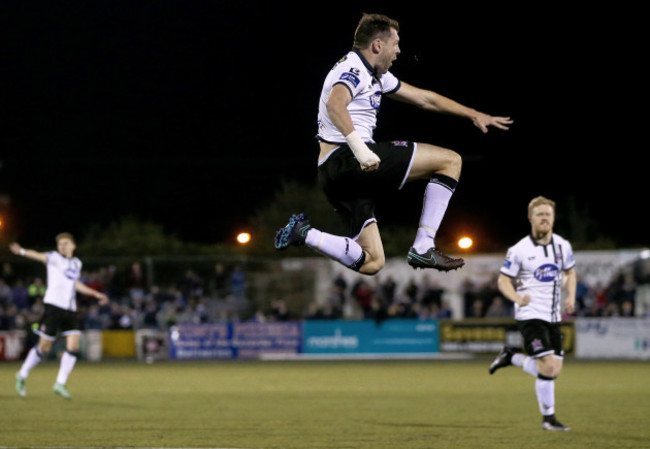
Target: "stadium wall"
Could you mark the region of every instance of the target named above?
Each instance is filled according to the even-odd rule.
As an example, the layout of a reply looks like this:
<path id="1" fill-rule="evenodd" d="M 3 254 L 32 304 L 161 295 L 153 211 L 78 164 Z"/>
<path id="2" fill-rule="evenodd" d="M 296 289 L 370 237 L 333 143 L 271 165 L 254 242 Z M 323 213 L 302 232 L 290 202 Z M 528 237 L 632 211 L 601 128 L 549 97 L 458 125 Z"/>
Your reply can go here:
<path id="1" fill-rule="evenodd" d="M 157 360 L 171 359 L 178 360 L 342 358 L 436 357 L 440 355 L 481 355 L 495 354 L 503 344 L 521 348 L 521 337 L 513 320 L 487 320 L 483 319 L 443 320 L 390 319 L 380 322 L 369 320 L 313 320 L 276 323 L 239 323 L 189 324 L 174 326 L 170 330 L 106 331 L 91 330 L 83 332 L 81 343 L 82 358 L 89 361 L 116 358 L 134 358 L 151 363 Z M 650 318 L 581 318 L 562 324 L 565 354 L 581 359 L 621 359 L 650 360 Z M 20 360 L 26 352 L 26 332 L 21 331 L 0 332 L 0 361 Z M 63 350 L 63 341 L 58 340 L 51 358 Z"/>

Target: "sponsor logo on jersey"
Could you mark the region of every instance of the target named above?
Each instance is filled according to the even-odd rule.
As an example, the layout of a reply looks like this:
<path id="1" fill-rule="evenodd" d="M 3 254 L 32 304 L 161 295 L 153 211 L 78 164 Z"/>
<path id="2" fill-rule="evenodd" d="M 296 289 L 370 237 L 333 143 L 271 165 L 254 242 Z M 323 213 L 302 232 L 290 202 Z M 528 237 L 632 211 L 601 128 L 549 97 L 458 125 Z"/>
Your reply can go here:
<path id="1" fill-rule="evenodd" d="M 348 72 L 344 72 L 346 73 L 341 74 L 340 79 L 341 81 L 345 81 L 350 83 L 351 84 L 355 87 L 357 87 L 360 82 L 360 80 L 357 76 L 352 73 Z"/>
<path id="2" fill-rule="evenodd" d="M 507 259 L 505 259 L 503 265 L 504 268 L 509 269 L 511 268 L 512 264 L 511 260 Z"/>
<path id="3" fill-rule="evenodd" d="M 76 280 L 79 276 L 79 271 L 73 268 L 69 268 L 65 270 L 64 271 L 63 273 L 66 278 L 70 280 Z"/>
<path id="4" fill-rule="evenodd" d="M 536 269 L 533 274 L 536 279 L 541 282 L 551 282 L 557 280 L 559 273 L 559 269 L 557 265 L 553 264 L 544 264 Z"/>

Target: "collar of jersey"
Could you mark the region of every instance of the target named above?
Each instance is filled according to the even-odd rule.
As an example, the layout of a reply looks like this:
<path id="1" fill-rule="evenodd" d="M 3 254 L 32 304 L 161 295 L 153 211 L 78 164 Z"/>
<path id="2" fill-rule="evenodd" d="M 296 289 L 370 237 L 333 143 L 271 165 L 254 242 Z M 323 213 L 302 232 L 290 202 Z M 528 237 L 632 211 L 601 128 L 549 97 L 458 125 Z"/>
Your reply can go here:
<path id="1" fill-rule="evenodd" d="M 531 233 L 529 236 L 534 246 L 546 246 L 554 244 L 553 237 L 552 235 L 550 242 L 547 244 L 543 244 L 538 242 Z"/>
<path id="2" fill-rule="evenodd" d="M 360 59 L 364 65 L 366 67 L 373 77 L 378 78 L 380 78 L 379 77 L 375 69 L 371 65 L 365 57 L 358 48 L 354 47 L 350 50 L 357 54 Z"/>

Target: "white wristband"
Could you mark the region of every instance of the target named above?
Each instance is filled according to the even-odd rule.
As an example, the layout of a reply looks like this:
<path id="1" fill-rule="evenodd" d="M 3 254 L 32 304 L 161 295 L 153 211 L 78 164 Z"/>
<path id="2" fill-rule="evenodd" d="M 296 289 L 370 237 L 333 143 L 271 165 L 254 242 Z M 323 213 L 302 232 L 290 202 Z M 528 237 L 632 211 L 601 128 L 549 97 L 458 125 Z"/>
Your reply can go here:
<path id="1" fill-rule="evenodd" d="M 24 256 L 26 252 L 25 249 L 21 248 L 19 252 L 21 256 Z"/>
<path id="2" fill-rule="evenodd" d="M 352 151 L 355 157 L 360 163 L 363 166 L 371 164 L 380 162 L 379 157 L 372 151 L 368 147 L 355 130 L 348 134 L 345 138 L 348 145 Z"/>

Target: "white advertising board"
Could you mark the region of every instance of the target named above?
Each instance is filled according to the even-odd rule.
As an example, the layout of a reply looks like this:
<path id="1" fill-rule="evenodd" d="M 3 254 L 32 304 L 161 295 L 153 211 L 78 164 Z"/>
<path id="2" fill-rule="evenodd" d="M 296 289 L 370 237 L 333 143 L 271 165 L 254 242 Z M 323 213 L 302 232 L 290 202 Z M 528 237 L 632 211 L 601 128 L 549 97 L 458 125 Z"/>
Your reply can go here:
<path id="1" fill-rule="evenodd" d="M 588 359 L 593 358 L 630 359 L 650 360 L 650 319 L 638 318 L 578 318 L 575 323 L 576 341 L 576 358 Z"/>

